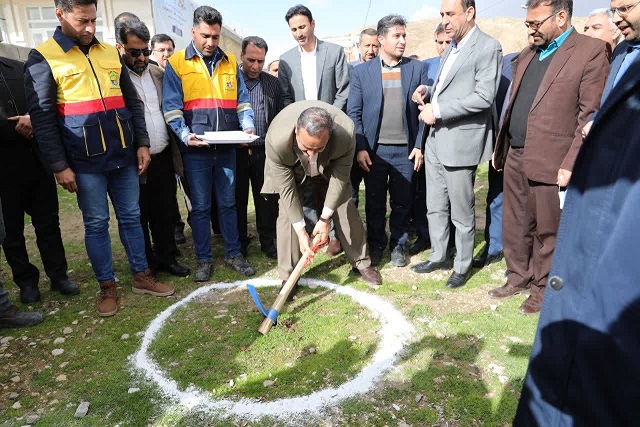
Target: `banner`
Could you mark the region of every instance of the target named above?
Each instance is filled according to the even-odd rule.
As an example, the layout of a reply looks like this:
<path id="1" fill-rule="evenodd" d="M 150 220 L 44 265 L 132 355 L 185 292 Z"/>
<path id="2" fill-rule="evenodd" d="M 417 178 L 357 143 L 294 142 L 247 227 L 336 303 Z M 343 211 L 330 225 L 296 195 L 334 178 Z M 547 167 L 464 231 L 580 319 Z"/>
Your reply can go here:
<path id="1" fill-rule="evenodd" d="M 191 42 L 191 32 L 193 17 L 193 12 L 197 5 L 196 3 L 190 0 L 152 0 L 152 7 L 154 20 L 155 34 L 162 33 L 169 35 L 174 41 L 177 50 L 184 48 Z"/>

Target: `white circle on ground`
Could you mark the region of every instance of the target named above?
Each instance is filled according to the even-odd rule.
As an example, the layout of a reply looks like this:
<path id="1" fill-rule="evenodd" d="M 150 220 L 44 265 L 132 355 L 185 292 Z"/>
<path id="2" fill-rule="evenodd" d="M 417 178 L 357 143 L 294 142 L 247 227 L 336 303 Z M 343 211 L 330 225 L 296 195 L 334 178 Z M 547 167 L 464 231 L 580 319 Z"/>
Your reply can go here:
<path id="1" fill-rule="evenodd" d="M 183 299 L 167 308 L 156 317 L 145 331 L 140 349 L 132 356 L 135 367 L 143 371 L 147 377 L 157 384 L 161 391 L 176 401 L 176 403 L 189 409 L 196 408 L 222 412 L 226 414 L 252 418 L 267 416 L 280 418 L 303 413 L 318 413 L 324 408 L 332 406 L 345 399 L 365 393 L 372 389 L 378 379 L 395 365 L 401 351 L 411 339 L 413 327 L 402 314 L 390 303 L 377 296 L 348 287 L 313 279 L 301 279 L 299 283 L 306 286 L 318 286 L 333 290 L 337 293 L 350 296 L 355 302 L 367 308 L 380 323 L 382 327 L 379 333 L 381 337 L 377 351 L 373 354 L 372 359 L 354 378 L 337 387 L 326 388 L 307 395 L 262 402 L 255 399 L 245 399 L 235 400 L 214 398 L 211 394 L 193 386 L 182 391 L 176 382 L 168 376 L 148 354 L 149 347 L 156 335 L 173 312 L 181 307 L 211 291 L 244 287 L 249 283 L 257 287 L 262 287 L 279 285 L 281 280 L 255 279 L 248 282 L 242 281 L 231 283 L 216 283 L 199 288 Z"/>

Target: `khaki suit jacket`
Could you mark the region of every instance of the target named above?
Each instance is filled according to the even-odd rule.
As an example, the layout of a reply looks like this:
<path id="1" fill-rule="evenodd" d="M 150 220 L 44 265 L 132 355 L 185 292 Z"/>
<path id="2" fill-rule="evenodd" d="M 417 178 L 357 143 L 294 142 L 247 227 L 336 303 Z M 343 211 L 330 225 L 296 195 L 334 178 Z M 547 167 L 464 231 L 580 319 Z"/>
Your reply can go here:
<path id="1" fill-rule="evenodd" d="M 292 104 L 285 108 L 275 117 L 267 133 L 266 141 L 265 179 L 261 194 L 280 194 L 280 204 L 284 207 L 291 224 L 303 220 L 303 210 L 297 188 L 309 175 L 309 158 L 298 149 L 295 133 L 296 122 L 303 111 L 311 107 L 320 107 L 328 110 L 334 120 L 333 132 L 324 151 L 318 154 L 318 172 L 329 181 L 324 207 L 335 210 L 350 199 L 351 193 L 350 173 L 355 151 L 355 133 L 353 121 L 341 110 L 321 101 L 301 101 Z"/>
<path id="2" fill-rule="evenodd" d="M 553 185 L 557 183 L 558 170 L 562 168 L 571 171 L 582 142 L 581 130 L 599 107 L 609 68 L 608 50 L 605 43 L 600 40 L 579 34 L 574 29 L 554 55 L 539 88 L 528 116 L 527 129 L 524 151 L 524 172 L 530 180 Z M 495 150 L 495 167 L 503 170 L 510 145 L 508 134 L 514 102 L 520 88 L 525 71 L 535 56 L 536 51 L 526 47 L 520 54 L 514 75 L 509 103 L 506 110 L 503 125 L 499 132 Z"/>

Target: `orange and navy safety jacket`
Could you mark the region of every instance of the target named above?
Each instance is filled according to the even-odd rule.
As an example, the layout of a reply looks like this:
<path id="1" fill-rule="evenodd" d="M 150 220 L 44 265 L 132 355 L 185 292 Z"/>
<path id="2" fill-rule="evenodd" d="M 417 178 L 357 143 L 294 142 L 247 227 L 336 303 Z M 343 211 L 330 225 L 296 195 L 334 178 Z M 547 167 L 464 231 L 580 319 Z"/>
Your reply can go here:
<path id="1" fill-rule="evenodd" d="M 124 72 L 120 57 L 114 46 L 101 43 L 94 38 L 86 55 L 73 40 L 64 35 L 59 26 L 52 37 L 31 51 L 25 69 L 25 82 L 27 101 L 35 134 L 43 159 L 55 173 L 70 167 L 75 173 L 99 173 L 136 164 L 138 146 L 150 145 L 143 114 L 135 89 L 128 73 Z"/>
<path id="2" fill-rule="evenodd" d="M 225 53 L 218 48 L 212 58 L 204 58 L 191 43 L 187 48 L 176 53 L 169 58 L 164 74 L 162 103 L 165 120 L 184 144 L 179 148 L 184 152 L 202 150 L 197 148 L 186 146 L 189 133 L 200 135 L 207 131 L 254 130 L 253 114 L 246 87 L 234 55 Z"/>

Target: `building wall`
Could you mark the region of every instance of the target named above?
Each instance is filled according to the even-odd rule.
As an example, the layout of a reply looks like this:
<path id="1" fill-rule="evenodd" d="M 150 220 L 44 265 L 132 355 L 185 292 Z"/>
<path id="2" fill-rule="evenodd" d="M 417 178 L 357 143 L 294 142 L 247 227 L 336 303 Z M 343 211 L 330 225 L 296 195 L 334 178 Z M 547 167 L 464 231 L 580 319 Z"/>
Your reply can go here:
<path id="1" fill-rule="evenodd" d="M 30 20 L 28 14 L 29 8 L 45 8 L 49 16 L 55 0 L 0 0 L 0 18 L 4 18 L 0 23 L 2 30 L 3 42 L 30 48 L 42 42 L 42 37 L 46 38 L 47 33 L 51 34 L 58 24 L 56 20 L 48 20 L 38 23 L 42 28 L 30 29 Z M 152 0 L 100 0 L 98 4 L 99 25 L 97 29 L 100 39 L 106 43 L 115 44 L 115 32 L 113 21 L 118 14 L 126 11 L 134 13 L 148 26 L 151 34 L 155 34 L 152 6 Z M 224 51 L 239 55 L 241 50 L 241 37 L 223 24 L 220 46 Z"/>

